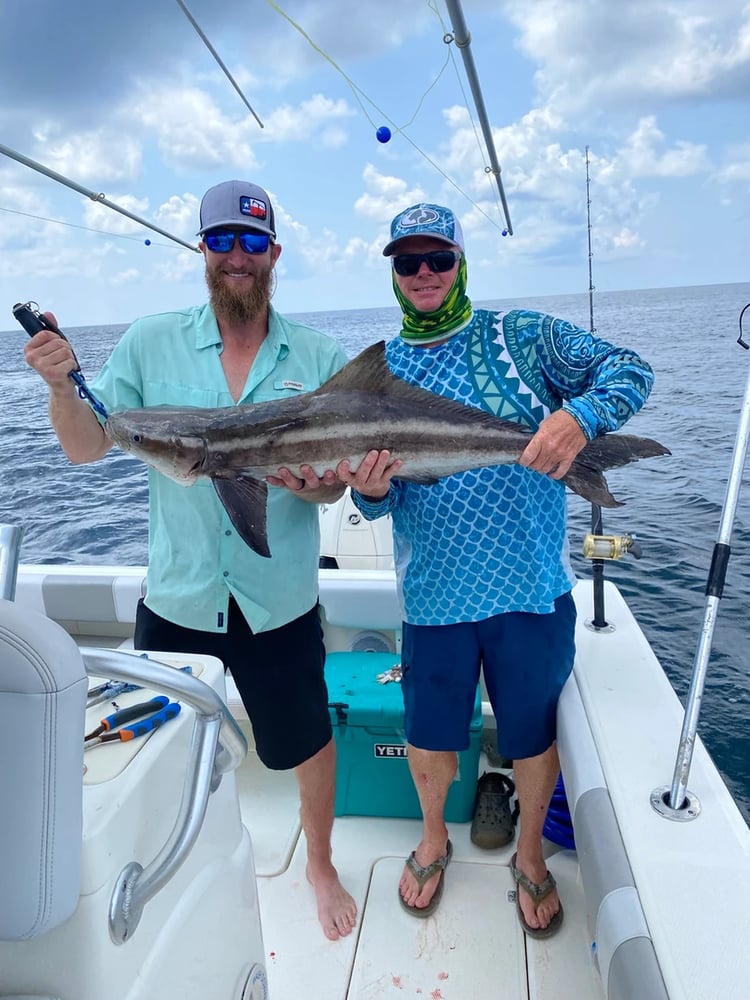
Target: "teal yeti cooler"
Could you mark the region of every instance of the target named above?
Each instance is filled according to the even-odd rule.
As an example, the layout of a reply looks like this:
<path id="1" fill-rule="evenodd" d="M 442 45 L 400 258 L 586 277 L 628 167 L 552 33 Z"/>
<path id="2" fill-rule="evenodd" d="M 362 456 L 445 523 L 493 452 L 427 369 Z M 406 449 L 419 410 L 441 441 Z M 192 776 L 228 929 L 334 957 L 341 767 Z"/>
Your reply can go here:
<path id="1" fill-rule="evenodd" d="M 379 683 L 376 677 L 401 663 L 398 654 L 367 652 L 334 652 L 327 655 L 325 670 L 329 696 L 329 708 L 337 751 L 335 815 L 361 815 L 421 818 L 421 810 L 408 765 L 406 740 L 403 731 L 403 699 L 400 682 Z M 472 818 L 477 784 L 482 727 L 481 701 L 478 688 L 470 729 L 470 746 L 458 754 L 458 772 L 450 788 L 446 803 L 445 817 L 448 822 L 466 822 Z"/>

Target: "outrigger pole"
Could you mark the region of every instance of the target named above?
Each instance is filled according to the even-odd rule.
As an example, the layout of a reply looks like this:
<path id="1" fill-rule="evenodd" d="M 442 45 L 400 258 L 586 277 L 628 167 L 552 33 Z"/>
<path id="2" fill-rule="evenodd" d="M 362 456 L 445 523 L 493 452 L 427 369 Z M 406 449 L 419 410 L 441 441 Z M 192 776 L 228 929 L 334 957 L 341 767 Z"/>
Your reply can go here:
<path id="1" fill-rule="evenodd" d="M 190 244 L 108 200 L 103 193 L 98 193 L 86 188 L 37 162 L 5 146 L 0 143 L 0 152 L 22 164 L 82 194 L 95 202 L 100 203 L 139 224 L 175 242 L 192 251 L 200 252 L 198 246 Z"/>
<path id="2" fill-rule="evenodd" d="M 460 0 L 445 0 L 452 23 L 454 40 L 461 52 L 483 134 L 491 166 L 487 171 L 493 173 L 498 189 L 508 234 L 513 236 L 513 230 L 501 177 L 501 169 L 496 152 L 494 142 L 472 53 L 470 49 L 471 37 L 465 22 Z"/>

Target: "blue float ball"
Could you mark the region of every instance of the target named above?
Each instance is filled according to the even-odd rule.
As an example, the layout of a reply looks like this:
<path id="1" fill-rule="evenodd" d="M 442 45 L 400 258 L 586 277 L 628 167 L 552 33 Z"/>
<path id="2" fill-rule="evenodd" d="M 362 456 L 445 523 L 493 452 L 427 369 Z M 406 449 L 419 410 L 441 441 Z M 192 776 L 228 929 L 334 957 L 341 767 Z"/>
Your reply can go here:
<path id="1" fill-rule="evenodd" d="M 507 229 L 503 229 L 501 233 L 502 236 L 504 237 L 508 235 L 508 233 Z"/>
<path id="2" fill-rule="evenodd" d="M 376 137 L 379 142 L 383 143 L 387 143 L 391 138 L 391 132 L 389 128 L 385 126 L 380 126 L 376 132 Z"/>
<path id="3" fill-rule="evenodd" d="M 146 246 L 150 246 L 151 244 L 151 243 L 150 239 L 146 239 L 144 242 Z"/>

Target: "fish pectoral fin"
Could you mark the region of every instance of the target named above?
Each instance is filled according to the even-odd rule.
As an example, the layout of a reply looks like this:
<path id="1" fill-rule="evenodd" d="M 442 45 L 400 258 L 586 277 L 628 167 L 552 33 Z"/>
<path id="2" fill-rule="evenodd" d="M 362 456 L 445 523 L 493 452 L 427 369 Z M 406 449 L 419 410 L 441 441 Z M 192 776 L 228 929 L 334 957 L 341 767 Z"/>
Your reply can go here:
<path id="1" fill-rule="evenodd" d="M 611 494 L 605 478 L 598 469 L 579 461 L 575 460 L 561 482 L 572 491 L 591 503 L 606 508 L 615 508 L 624 505 Z"/>
<path id="2" fill-rule="evenodd" d="M 261 557 L 270 558 L 271 554 L 268 546 L 266 513 L 267 509 L 267 483 L 247 476 L 232 479 L 214 478 L 213 483 L 218 497 L 237 532 L 244 542 Z"/>

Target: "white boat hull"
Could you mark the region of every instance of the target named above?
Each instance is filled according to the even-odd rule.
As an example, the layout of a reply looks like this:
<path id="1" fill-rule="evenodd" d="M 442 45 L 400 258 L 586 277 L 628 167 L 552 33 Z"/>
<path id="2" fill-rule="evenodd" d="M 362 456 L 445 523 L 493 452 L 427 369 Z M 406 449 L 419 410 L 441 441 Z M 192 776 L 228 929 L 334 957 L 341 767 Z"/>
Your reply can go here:
<path id="1" fill-rule="evenodd" d="M 116 972 L 124 1000 L 158 996 L 164 1000 L 258 1000 L 237 986 L 253 962 L 265 964 L 271 1000 L 359 1000 L 416 995 L 452 1000 L 497 996 L 538 1000 L 657 1000 L 745 1000 L 750 973 L 746 900 L 750 894 L 750 833 L 702 743 L 696 743 L 689 789 L 702 803 L 699 817 L 679 824 L 659 816 L 650 803 L 653 790 L 670 782 L 681 724 L 681 706 L 627 606 L 613 586 L 606 585 L 607 616 L 615 632 L 593 632 L 585 627 L 592 614 L 590 584 L 580 583 L 574 592 L 579 612 L 577 664 L 559 705 L 559 747 L 579 851 L 548 844 L 548 865 L 558 881 L 565 908 L 563 929 L 548 941 L 525 939 L 517 920 L 508 863 L 515 846 L 484 852 L 469 842 L 469 823 L 448 824 L 454 852 L 441 905 L 433 918 L 419 922 L 401 910 L 395 891 L 404 860 L 421 836 L 419 820 L 349 816 L 336 818 L 333 840 L 334 859 L 342 879 L 357 901 L 361 919 L 354 935 L 328 943 L 319 928 L 313 895 L 305 879 L 305 848 L 293 775 L 266 772 L 252 750 L 236 777 L 213 796 L 206 844 L 185 864 L 186 883 L 166 888 L 147 908 L 143 928 L 123 947 L 108 942 L 105 903 L 120 862 L 139 849 L 137 838 L 166 811 L 171 758 L 159 761 L 167 776 L 155 779 L 153 798 L 136 813 L 88 796 L 86 809 L 140 817 L 136 824 L 113 822 L 101 836 L 118 857 L 70 923 L 33 942 L 0 944 L 0 966 L 13 990 L 68 1000 L 92 1000 Z M 21 566 L 15 600 L 57 618 L 81 645 L 129 643 L 144 568 Z M 400 647 L 400 620 L 392 571 L 320 570 L 324 632 L 329 651 Z M 200 976 L 203 962 L 226 947 L 227 972 L 208 992 Z M 67 953 L 81 970 L 61 989 L 61 961 Z M 230 680 L 229 706 L 241 720 L 244 713 Z M 254 921 L 252 883 L 257 885 L 262 931 Z M 158 968 L 172 970 L 154 993 Z M 138 981 L 155 970 L 149 989 Z M 478 772 L 490 766 L 483 752 Z M 213 870 L 221 854 L 224 874 Z"/>

